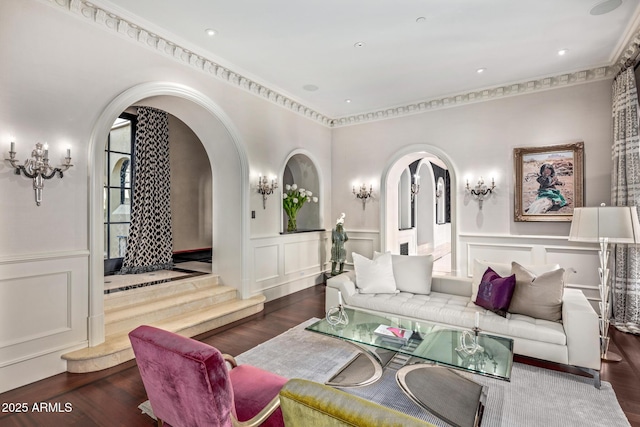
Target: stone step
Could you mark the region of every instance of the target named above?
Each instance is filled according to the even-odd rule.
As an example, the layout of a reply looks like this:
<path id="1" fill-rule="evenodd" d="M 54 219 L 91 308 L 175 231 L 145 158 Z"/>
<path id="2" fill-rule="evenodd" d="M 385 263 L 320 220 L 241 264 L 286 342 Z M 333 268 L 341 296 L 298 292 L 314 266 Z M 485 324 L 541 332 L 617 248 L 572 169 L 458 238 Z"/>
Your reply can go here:
<path id="1" fill-rule="evenodd" d="M 143 324 L 154 326 L 177 333 L 184 336 L 191 337 L 225 325 L 260 312 L 264 309 L 264 303 L 266 299 L 262 294 L 245 300 L 234 299 L 211 307 L 207 307 L 152 322 L 143 321 L 127 330 L 107 335 L 104 343 L 65 354 L 61 357 L 67 361 L 67 372 L 80 373 L 92 372 L 115 366 L 134 358 L 133 352 L 127 334 L 136 327 Z"/>
<path id="2" fill-rule="evenodd" d="M 138 304 L 145 303 L 152 299 L 168 297 L 188 291 L 216 287 L 219 282 L 219 276 L 214 274 L 205 274 L 192 277 L 188 277 L 181 279 L 175 279 L 161 283 L 154 284 L 150 286 L 142 286 L 138 285 L 126 290 L 108 293 L 104 297 L 104 310 L 107 311 L 119 307 Z"/>
<path id="3" fill-rule="evenodd" d="M 130 304 L 105 310 L 105 334 L 110 335 L 118 332 L 131 330 L 143 322 L 153 322 L 191 312 L 208 307 L 212 308 L 218 305 L 235 299 L 237 295 L 236 289 L 228 286 L 217 285 L 210 287 L 192 289 L 188 287 L 172 295 L 152 298 L 143 303 Z"/>

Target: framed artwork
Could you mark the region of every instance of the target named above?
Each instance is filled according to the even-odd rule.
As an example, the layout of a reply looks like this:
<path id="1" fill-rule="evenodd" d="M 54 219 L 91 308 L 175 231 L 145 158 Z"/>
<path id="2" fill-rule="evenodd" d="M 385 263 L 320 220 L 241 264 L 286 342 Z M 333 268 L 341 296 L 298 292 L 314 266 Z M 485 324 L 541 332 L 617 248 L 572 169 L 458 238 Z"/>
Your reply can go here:
<path id="1" fill-rule="evenodd" d="M 584 142 L 578 142 L 569 144 L 539 147 L 519 148 L 514 148 L 515 184 L 515 203 L 514 218 L 516 222 L 539 221 L 571 221 L 574 208 L 583 206 L 583 172 Z"/>

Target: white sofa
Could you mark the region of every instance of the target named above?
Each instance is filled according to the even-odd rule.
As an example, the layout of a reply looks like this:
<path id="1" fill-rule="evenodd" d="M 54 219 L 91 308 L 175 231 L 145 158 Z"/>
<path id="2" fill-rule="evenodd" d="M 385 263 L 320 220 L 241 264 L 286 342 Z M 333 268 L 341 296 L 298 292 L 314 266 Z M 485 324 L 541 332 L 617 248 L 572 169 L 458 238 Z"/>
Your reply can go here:
<path id="1" fill-rule="evenodd" d="M 433 276 L 430 280 L 430 291 L 426 294 L 417 294 L 408 292 L 388 293 L 359 293 L 356 284 L 356 275 L 353 270 L 327 279 L 326 298 L 326 309 L 337 306 L 340 296 L 345 307 L 391 316 L 399 316 L 412 320 L 423 320 L 456 328 L 470 329 L 474 327 L 476 312 L 480 313 L 479 327 L 486 333 L 512 338 L 514 342 L 514 353 L 525 356 L 578 367 L 593 375 L 595 386 L 599 388 L 600 353 L 598 316 L 582 292 L 576 289 L 564 289 L 562 301 L 562 322 L 555 322 L 538 319 L 519 314 L 512 314 L 505 318 L 474 304 L 472 300 L 472 278 L 445 276 Z"/>

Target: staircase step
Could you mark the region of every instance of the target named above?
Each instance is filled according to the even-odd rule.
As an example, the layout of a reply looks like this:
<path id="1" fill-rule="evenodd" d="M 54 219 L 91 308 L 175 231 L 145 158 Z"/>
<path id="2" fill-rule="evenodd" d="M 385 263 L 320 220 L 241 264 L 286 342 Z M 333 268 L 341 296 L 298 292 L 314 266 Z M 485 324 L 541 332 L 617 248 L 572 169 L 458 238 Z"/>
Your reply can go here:
<path id="1" fill-rule="evenodd" d="M 218 285 L 219 281 L 219 276 L 214 274 L 205 274 L 197 276 L 168 281 L 147 286 L 143 286 L 116 292 L 106 293 L 104 299 L 104 311 L 120 307 L 142 303 L 146 303 L 151 299 L 167 297 L 189 291 L 214 287 Z"/>
<path id="2" fill-rule="evenodd" d="M 133 352 L 127 334 L 136 327 L 142 324 L 150 325 L 177 333 L 184 336 L 191 337 L 197 335 L 260 312 L 264 309 L 264 303 L 266 299 L 262 294 L 245 300 L 235 300 L 224 302 L 212 307 L 203 308 L 160 320 L 140 323 L 127 330 L 107 335 L 104 343 L 68 353 L 61 357 L 67 361 L 67 371 L 73 373 L 81 373 L 92 372 L 115 366 L 134 358 Z"/>
<path id="3" fill-rule="evenodd" d="M 216 286 L 195 291 L 188 289 L 174 295 L 149 300 L 143 304 L 139 303 L 105 310 L 105 334 L 109 335 L 114 333 L 131 329 L 142 322 L 152 322 L 190 312 L 203 308 L 210 307 L 235 299 L 237 295 L 236 289 L 228 286 L 216 285 Z"/>

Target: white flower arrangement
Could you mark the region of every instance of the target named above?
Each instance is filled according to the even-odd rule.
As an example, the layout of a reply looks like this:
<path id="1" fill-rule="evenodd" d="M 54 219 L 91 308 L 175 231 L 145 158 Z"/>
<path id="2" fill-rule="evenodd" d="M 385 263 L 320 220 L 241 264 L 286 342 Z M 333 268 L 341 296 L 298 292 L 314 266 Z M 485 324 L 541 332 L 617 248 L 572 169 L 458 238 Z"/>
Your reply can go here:
<path id="1" fill-rule="evenodd" d="M 318 203 L 318 197 L 313 196 L 312 192 L 303 188 L 298 188 L 296 184 L 289 185 L 288 183 L 285 187 L 286 192 L 283 195 L 283 207 L 289 218 L 288 232 L 296 229 L 295 220 L 299 209 L 307 202 L 311 202 Z"/>

